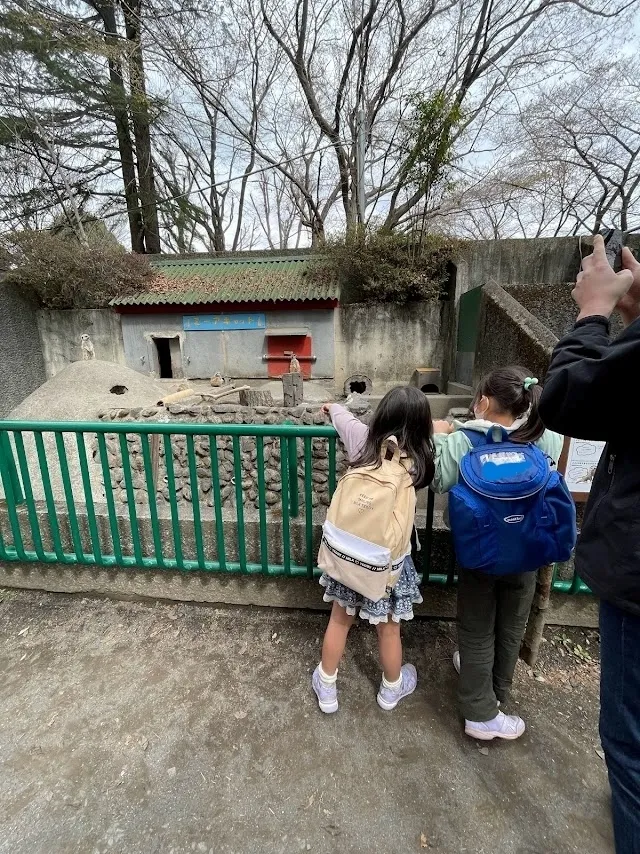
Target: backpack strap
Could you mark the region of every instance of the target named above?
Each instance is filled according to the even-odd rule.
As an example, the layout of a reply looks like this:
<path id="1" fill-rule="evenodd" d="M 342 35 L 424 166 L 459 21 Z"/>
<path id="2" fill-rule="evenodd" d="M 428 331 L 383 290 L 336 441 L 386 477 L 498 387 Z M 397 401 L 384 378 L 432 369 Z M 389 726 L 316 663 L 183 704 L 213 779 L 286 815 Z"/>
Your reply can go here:
<path id="1" fill-rule="evenodd" d="M 486 434 L 476 430 L 466 429 L 460 430 L 465 434 L 473 449 L 488 444 L 507 442 L 510 440 L 509 434 L 505 428 L 494 425 Z"/>
<path id="2" fill-rule="evenodd" d="M 383 441 L 381 448 L 381 460 L 385 460 L 389 451 L 392 451 L 392 461 L 399 463 L 401 459 L 401 452 L 399 446 L 395 437 L 390 437 Z"/>
<path id="3" fill-rule="evenodd" d="M 472 448 L 476 448 L 488 443 L 487 435 L 479 431 L 468 429 L 463 429 L 459 432 L 461 432 L 465 435 L 469 442 Z"/>

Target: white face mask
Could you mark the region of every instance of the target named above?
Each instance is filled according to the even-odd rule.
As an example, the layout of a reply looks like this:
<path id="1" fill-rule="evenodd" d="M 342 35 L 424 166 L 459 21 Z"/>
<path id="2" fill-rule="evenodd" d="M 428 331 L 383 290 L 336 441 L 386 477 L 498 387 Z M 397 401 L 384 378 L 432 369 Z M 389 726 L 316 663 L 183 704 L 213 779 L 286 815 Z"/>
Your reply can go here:
<path id="1" fill-rule="evenodd" d="M 483 397 L 477 405 L 473 407 L 474 416 L 476 420 L 483 420 L 485 417 L 489 408 L 489 402 Z M 483 406 L 483 401 L 487 401 L 485 402 Z"/>

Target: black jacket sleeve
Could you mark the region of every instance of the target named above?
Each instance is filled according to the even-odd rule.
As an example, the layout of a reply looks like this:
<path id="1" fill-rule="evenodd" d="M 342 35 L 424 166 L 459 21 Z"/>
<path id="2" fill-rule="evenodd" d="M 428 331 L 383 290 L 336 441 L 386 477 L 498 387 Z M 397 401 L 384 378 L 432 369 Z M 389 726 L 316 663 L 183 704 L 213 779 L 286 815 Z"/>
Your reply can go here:
<path id="1" fill-rule="evenodd" d="M 629 392 L 634 398 L 640 372 L 640 319 L 629 325 L 617 339 L 610 341 L 609 321 L 604 317 L 596 316 L 583 319 L 555 347 L 545 382 L 540 404 L 540 415 L 547 428 L 571 437 L 613 442 L 623 432 L 628 433 L 628 421 L 621 416 L 620 408 L 623 400 L 628 399 Z"/>

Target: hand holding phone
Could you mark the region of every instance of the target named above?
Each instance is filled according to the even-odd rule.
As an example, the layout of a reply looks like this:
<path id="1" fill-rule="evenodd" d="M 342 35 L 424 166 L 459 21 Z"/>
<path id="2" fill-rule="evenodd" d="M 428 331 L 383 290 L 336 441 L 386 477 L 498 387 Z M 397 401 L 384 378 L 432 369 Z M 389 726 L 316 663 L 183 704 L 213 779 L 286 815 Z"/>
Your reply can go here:
<path id="1" fill-rule="evenodd" d="M 601 232 L 605 245 L 605 251 L 607 259 L 614 272 L 619 272 L 622 268 L 622 251 L 624 244 L 624 235 L 620 229 L 606 229 Z"/>
<path id="2" fill-rule="evenodd" d="M 582 271 L 578 274 L 575 287 L 572 294 L 580 309 L 579 319 L 591 316 L 610 316 L 618 303 L 627 294 L 633 283 L 633 276 L 630 270 L 624 269 L 619 272 L 613 270 L 607 256 L 605 242 L 602 235 L 595 235 L 594 240 L 594 252 L 583 260 Z M 611 246 L 611 252 L 615 248 L 615 244 Z"/>

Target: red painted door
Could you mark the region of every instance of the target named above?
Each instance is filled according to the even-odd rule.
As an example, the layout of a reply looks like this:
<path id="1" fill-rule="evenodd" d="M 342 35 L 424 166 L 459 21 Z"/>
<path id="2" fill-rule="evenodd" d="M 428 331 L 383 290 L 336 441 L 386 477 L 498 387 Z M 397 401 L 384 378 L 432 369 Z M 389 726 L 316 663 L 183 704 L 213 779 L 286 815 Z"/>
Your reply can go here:
<path id="1" fill-rule="evenodd" d="M 291 357 L 291 353 L 295 354 L 300 363 L 304 379 L 311 379 L 312 336 L 303 336 L 285 335 L 281 336 L 275 335 L 267 337 L 268 376 L 272 378 L 279 378 L 289 371 Z"/>

